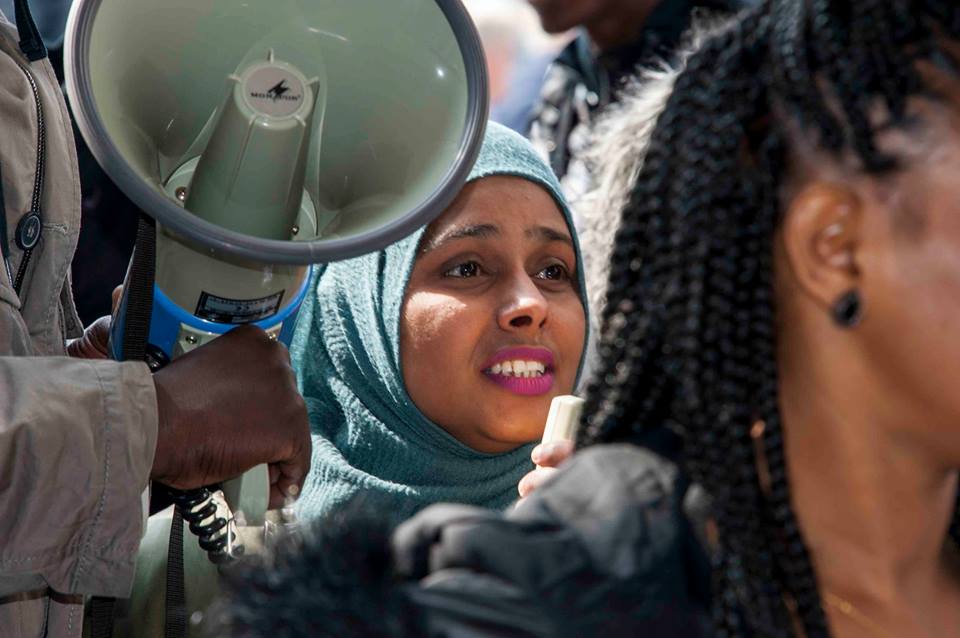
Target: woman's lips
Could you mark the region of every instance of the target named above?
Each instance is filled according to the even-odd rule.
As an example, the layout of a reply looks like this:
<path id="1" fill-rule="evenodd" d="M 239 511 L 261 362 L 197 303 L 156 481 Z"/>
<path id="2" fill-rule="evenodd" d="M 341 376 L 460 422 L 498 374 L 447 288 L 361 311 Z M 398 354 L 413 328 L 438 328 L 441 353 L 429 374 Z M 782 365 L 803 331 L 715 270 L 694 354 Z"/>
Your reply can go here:
<path id="1" fill-rule="evenodd" d="M 483 367 L 484 374 L 494 383 L 516 394 L 527 396 L 544 395 L 552 389 L 554 382 L 554 358 L 552 352 L 544 348 L 528 347 L 511 347 L 500 350 L 489 359 Z"/>
<path id="2" fill-rule="evenodd" d="M 546 372 L 540 376 L 524 378 L 524 377 L 507 376 L 486 372 L 486 376 L 492 381 L 498 385 L 516 394 L 526 396 L 536 396 L 546 394 L 552 389 L 554 381 L 554 376 L 552 372 Z"/>

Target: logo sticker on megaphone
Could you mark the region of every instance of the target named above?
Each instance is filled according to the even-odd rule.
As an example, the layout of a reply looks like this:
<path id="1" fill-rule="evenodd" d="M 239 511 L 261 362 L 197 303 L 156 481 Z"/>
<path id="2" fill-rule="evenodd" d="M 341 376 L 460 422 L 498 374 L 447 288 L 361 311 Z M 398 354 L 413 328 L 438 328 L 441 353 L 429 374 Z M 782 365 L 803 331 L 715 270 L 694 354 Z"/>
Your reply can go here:
<path id="1" fill-rule="evenodd" d="M 305 82 L 293 71 L 274 65 L 256 68 L 249 74 L 244 82 L 244 91 L 251 109 L 271 117 L 289 117 L 301 109 L 304 102 L 304 96 Z"/>

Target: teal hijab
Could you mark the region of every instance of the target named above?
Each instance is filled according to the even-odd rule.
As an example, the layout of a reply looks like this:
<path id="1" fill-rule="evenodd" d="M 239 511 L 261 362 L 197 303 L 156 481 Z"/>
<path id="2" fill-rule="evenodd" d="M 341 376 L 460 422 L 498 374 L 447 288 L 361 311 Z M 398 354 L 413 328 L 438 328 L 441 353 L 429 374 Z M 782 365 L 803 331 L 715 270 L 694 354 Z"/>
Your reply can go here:
<path id="1" fill-rule="evenodd" d="M 423 415 L 406 392 L 400 367 L 399 342 L 402 303 L 424 228 L 380 251 L 349 260 L 320 266 L 300 313 L 291 351 L 300 389 L 306 401 L 313 435 L 312 466 L 297 506 L 300 517 L 308 519 L 322 516 L 363 491 L 399 520 L 434 502 L 455 502 L 502 509 L 516 499 L 518 481 L 533 467 L 529 457 L 533 443 L 504 454 L 485 454 L 467 447 Z M 574 238 L 575 228 L 553 172 L 541 161 L 525 138 L 491 121 L 469 181 L 496 175 L 523 177 L 543 187 L 554 197 Z M 577 267 L 583 291 L 583 269 L 577 247 Z"/>

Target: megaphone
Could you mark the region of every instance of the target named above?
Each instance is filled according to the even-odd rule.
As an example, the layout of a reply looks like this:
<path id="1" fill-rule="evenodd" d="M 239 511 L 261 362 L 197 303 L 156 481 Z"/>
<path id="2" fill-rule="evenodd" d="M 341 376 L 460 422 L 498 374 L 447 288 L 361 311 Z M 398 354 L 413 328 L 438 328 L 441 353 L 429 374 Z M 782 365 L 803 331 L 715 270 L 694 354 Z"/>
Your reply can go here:
<path id="1" fill-rule="evenodd" d="M 488 104 L 484 58 L 479 38 L 460 0 L 75 0 L 69 15 L 64 47 L 66 88 L 78 128 L 102 168 L 136 205 L 156 220 L 156 272 L 148 334 L 148 359 L 154 369 L 242 324 L 256 324 L 288 345 L 296 314 L 308 288 L 311 265 L 361 255 L 398 240 L 431 221 L 453 201 L 470 172 L 483 140 Z M 165 533 L 152 528 L 137 565 L 145 592 L 156 584 L 149 548 L 165 549 Z M 115 356 L 124 339 L 130 302 L 128 285 L 110 337 Z M 128 618 L 153 619 L 152 601 L 131 610 Z M 265 507 L 264 489 L 253 500 Z M 189 606 L 199 610 L 205 593 Z M 197 547 L 184 545 L 188 560 Z"/>
<path id="2" fill-rule="evenodd" d="M 310 264 L 346 258 L 379 249 L 432 220 L 457 195 L 479 151 L 486 122 L 487 92 L 481 45 L 466 11 L 457 0 L 77 0 L 71 8 L 65 43 L 66 86 L 79 129 L 103 169 L 138 206 L 157 221 L 156 285 L 149 334 L 150 354 L 158 366 L 241 324 L 254 323 L 285 343 L 289 341 L 296 312 L 306 292 Z M 115 350 L 123 330 L 122 312 L 110 340 Z"/>

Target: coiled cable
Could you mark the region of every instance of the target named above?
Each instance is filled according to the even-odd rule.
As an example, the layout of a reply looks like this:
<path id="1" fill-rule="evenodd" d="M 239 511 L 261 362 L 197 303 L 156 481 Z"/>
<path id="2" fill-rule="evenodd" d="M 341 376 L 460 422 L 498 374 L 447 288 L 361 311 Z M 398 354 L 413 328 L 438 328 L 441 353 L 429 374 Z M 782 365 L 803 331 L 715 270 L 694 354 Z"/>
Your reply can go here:
<path id="1" fill-rule="evenodd" d="M 234 559 L 234 554 L 242 552 L 242 546 L 231 548 L 232 533 L 230 522 L 227 518 L 219 515 L 216 495 L 206 487 L 192 490 L 184 491 L 169 489 L 172 500 L 187 523 L 192 534 L 198 537 L 199 546 L 206 552 L 212 563 L 221 564 Z"/>

